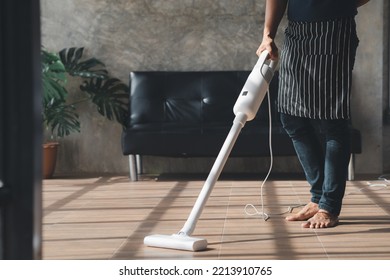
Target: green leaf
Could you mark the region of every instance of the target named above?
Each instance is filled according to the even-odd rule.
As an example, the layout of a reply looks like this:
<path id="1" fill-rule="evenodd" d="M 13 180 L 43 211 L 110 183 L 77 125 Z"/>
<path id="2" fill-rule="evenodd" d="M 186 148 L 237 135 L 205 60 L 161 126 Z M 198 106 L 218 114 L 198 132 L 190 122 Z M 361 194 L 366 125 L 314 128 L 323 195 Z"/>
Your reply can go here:
<path id="1" fill-rule="evenodd" d="M 128 87 L 119 80 L 115 78 L 112 78 L 105 80 L 97 78 L 84 82 L 80 87 L 80 89 L 90 95 L 91 100 L 97 107 L 98 112 L 110 120 L 114 120 L 118 122 L 123 125 L 127 124 L 126 123 L 128 108 L 127 110 Z"/>
<path id="2" fill-rule="evenodd" d="M 62 100 L 53 99 L 48 102 L 44 102 L 44 111 L 43 116 L 45 125 L 50 129 L 52 134 L 59 137 L 63 137 L 68 135 L 72 132 L 80 132 L 80 125 L 79 118 L 75 110 L 74 106 L 68 105 L 63 102 Z"/>
<path id="3" fill-rule="evenodd" d="M 58 55 L 49 52 L 43 49 L 41 52 L 42 75 L 43 93 L 43 100 L 47 102 L 53 98 L 57 98 L 63 100 L 66 98 L 67 94 L 65 87 L 67 81 L 66 76 L 66 72 L 65 67 L 62 63 Z"/>
<path id="4" fill-rule="evenodd" d="M 67 72 L 72 76 L 77 76 L 85 78 L 106 78 L 108 73 L 106 69 L 104 63 L 94 57 L 84 61 L 80 61 L 83 55 L 84 48 L 70 48 L 68 49 L 64 49 L 59 52 L 60 57 L 62 62 L 65 66 Z"/>

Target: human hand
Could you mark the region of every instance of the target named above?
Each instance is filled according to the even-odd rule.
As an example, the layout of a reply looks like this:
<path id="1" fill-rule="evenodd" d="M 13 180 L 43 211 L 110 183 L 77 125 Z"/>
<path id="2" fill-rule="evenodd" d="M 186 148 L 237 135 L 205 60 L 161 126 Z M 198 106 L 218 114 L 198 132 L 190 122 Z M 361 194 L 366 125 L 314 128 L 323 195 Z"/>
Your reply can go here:
<path id="1" fill-rule="evenodd" d="M 260 55 L 264 50 L 268 51 L 269 55 L 269 59 L 273 60 L 277 60 L 279 56 L 278 51 L 278 49 L 273 39 L 267 36 L 266 35 L 263 39 L 263 40 L 256 52 L 256 53 L 259 57 Z"/>

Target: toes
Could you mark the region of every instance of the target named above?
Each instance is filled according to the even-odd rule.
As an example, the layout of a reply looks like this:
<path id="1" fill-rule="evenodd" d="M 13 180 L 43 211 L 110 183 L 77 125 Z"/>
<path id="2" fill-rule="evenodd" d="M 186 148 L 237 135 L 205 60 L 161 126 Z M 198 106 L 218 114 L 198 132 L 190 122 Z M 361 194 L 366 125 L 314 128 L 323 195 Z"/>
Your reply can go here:
<path id="1" fill-rule="evenodd" d="M 305 228 L 317 229 L 324 228 L 335 227 L 338 223 L 338 217 L 330 215 L 329 213 L 319 212 L 311 218 L 306 222 L 302 224 L 302 227 Z"/>

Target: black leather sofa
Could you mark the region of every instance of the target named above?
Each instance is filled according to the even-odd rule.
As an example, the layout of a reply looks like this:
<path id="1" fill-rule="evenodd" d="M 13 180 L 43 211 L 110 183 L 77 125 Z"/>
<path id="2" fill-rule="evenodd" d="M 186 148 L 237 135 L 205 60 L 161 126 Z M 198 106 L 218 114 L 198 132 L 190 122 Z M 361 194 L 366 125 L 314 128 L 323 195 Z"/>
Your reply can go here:
<path id="1" fill-rule="evenodd" d="M 122 134 L 122 150 L 124 155 L 129 155 L 130 173 L 131 180 L 135 181 L 142 168 L 141 161 L 143 155 L 174 157 L 216 157 L 231 127 L 234 118 L 233 109 L 234 104 L 248 76 L 251 71 L 199 71 L 197 72 L 130 72 L 130 79 L 129 120 L 128 125 Z M 266 98 L 262 104 L 255 119 L 246 123 L 231 152 L 230 157 L 269 157 L 269 122 L 268 103 Z M 276 72 L 269 89 L 271 100 L 272 134 L 273 156 L 296 156 L 295 151 L 279 120 L 279 115 L 276 111 L 276 100 L 278 84 L 278 75 Z M 361 153 L 361 136 L 358 130 L 351 128 L 352 153 Z M 351 161 L 349 178 L 353 178 L 353 161 Z"/>

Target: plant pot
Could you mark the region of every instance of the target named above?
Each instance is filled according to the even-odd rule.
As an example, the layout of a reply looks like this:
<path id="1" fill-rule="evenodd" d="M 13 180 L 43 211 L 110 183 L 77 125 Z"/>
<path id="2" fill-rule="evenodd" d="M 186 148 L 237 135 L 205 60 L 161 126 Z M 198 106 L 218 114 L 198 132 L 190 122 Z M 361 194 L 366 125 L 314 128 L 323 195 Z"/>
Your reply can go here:
<path id="1" fill-rule="evenodd" d="M 49 142 L 51 143 L 47 143 L 43 144 L 43 179 L 48 179 L 52 178 L 54 173 L 56 164 L 57 156 L 57 152 L 59 143 L 55 142 Z"/>

